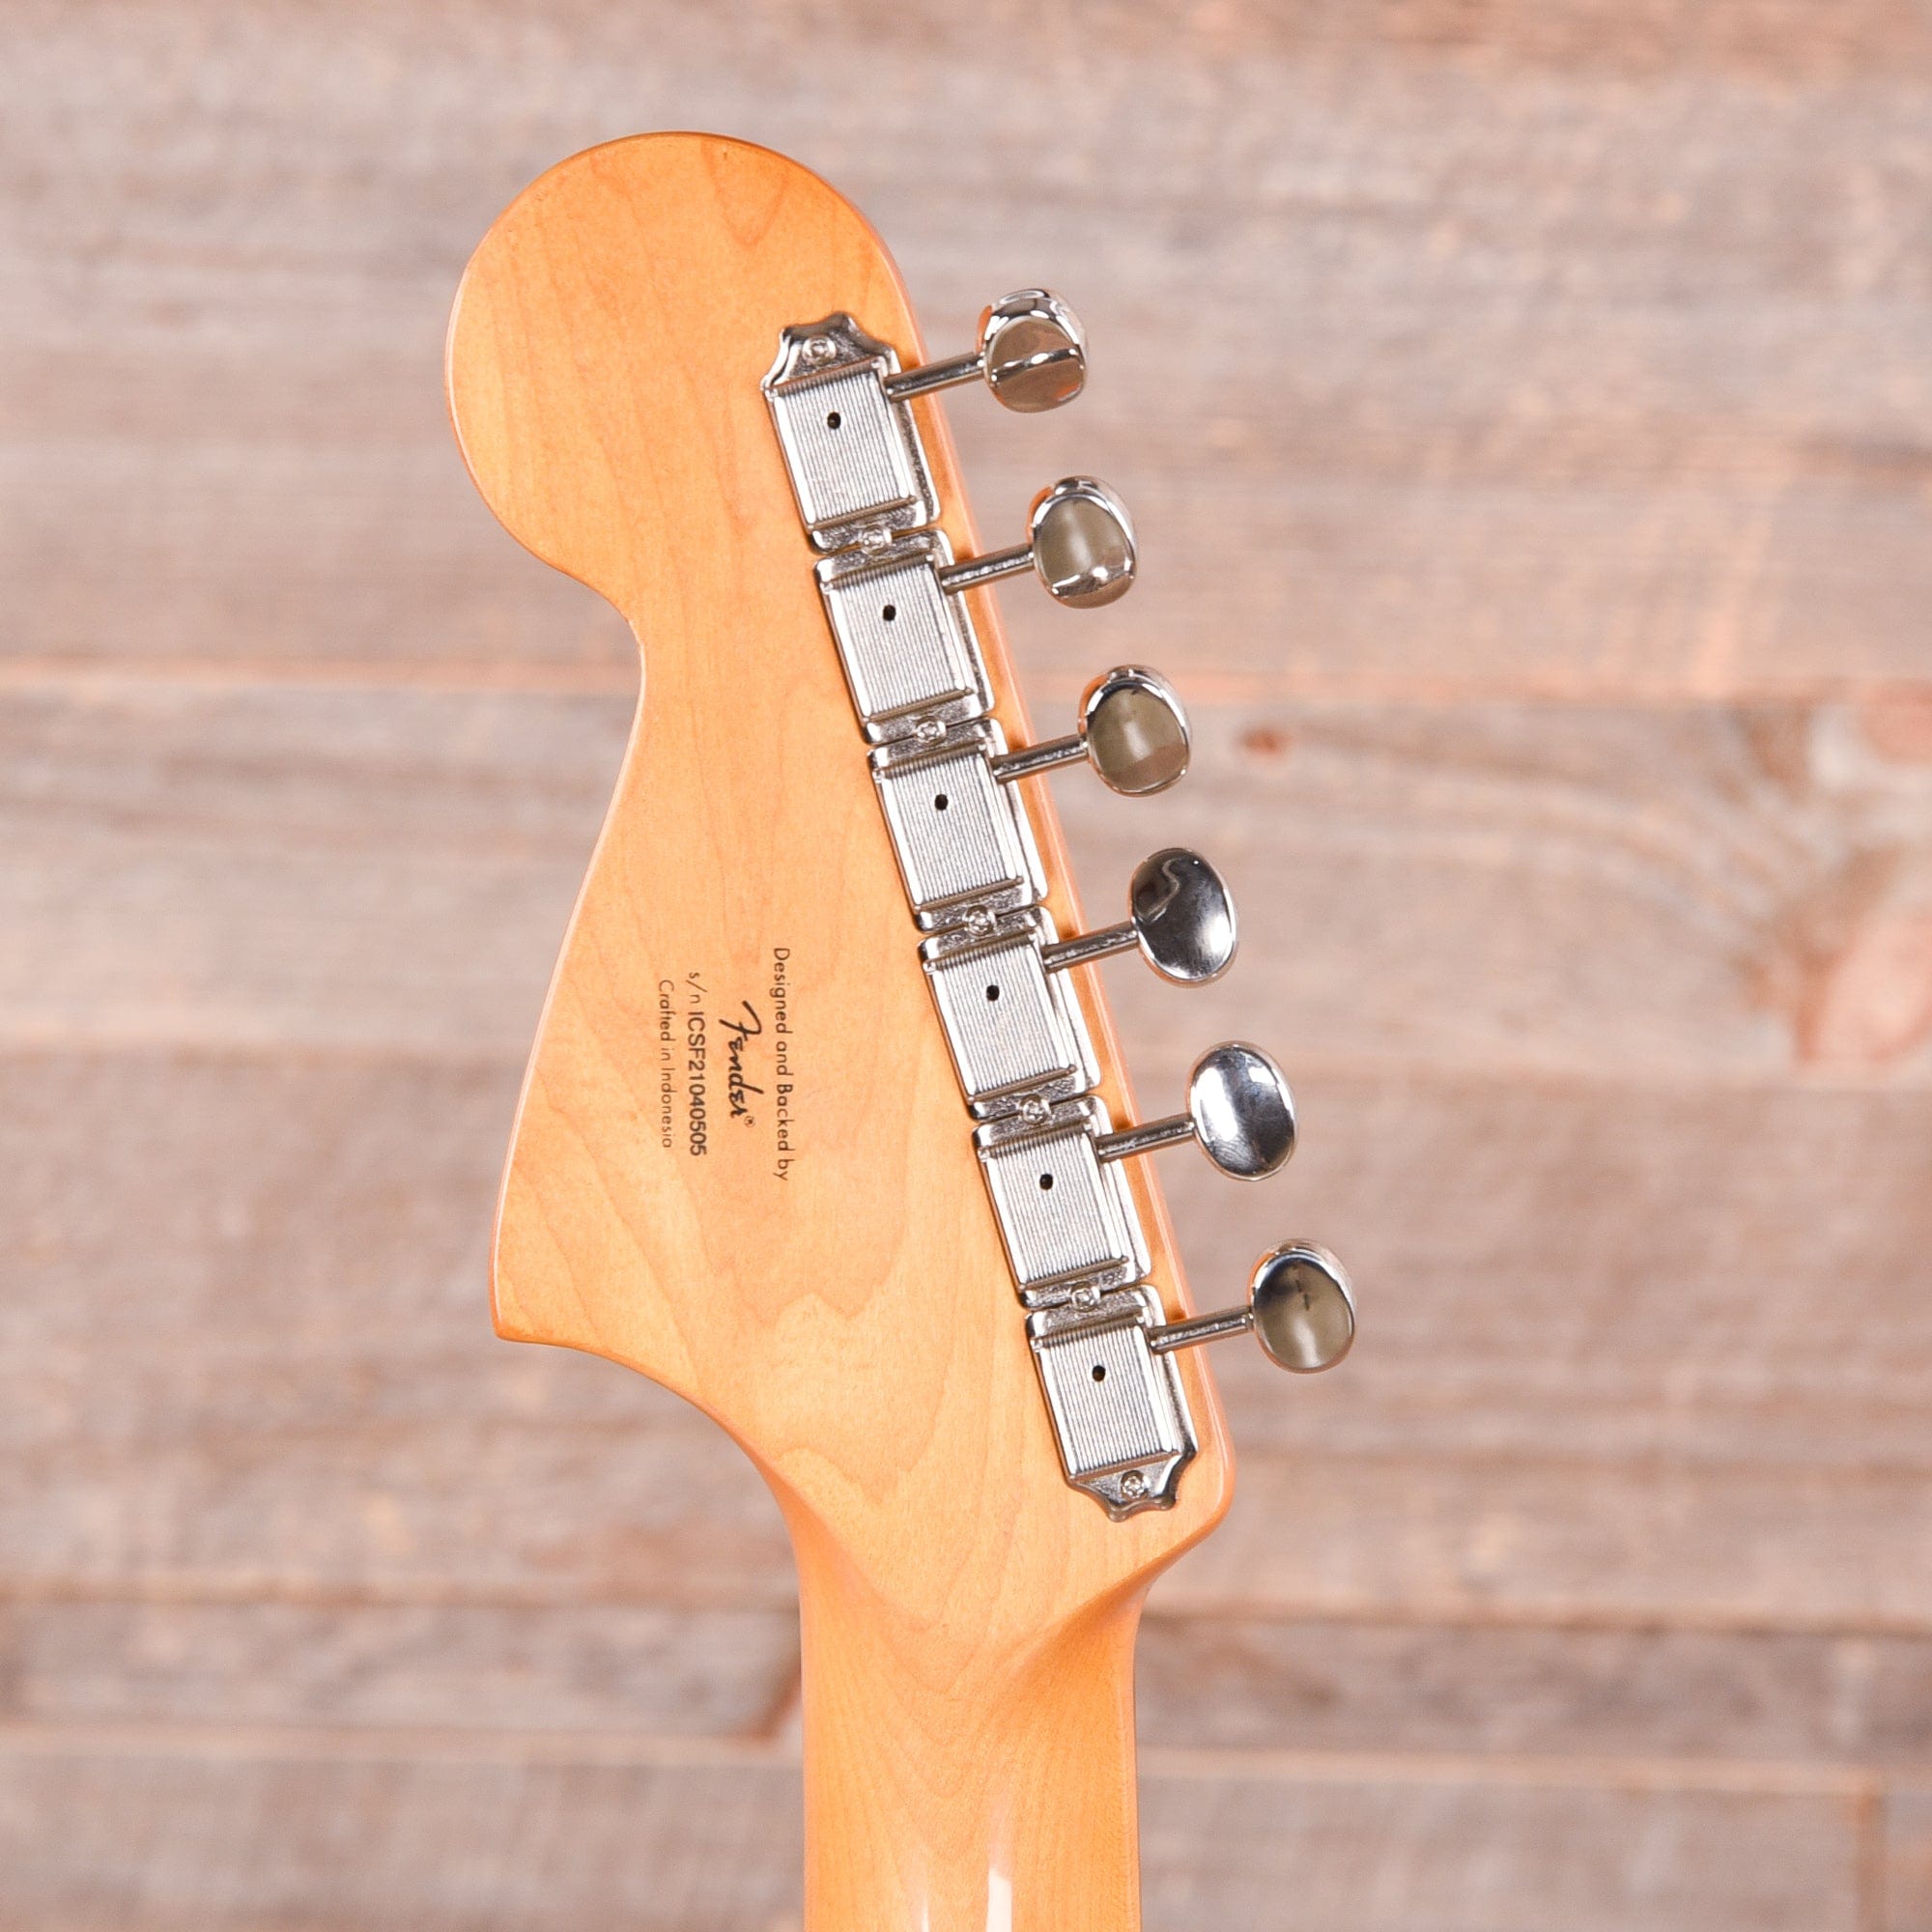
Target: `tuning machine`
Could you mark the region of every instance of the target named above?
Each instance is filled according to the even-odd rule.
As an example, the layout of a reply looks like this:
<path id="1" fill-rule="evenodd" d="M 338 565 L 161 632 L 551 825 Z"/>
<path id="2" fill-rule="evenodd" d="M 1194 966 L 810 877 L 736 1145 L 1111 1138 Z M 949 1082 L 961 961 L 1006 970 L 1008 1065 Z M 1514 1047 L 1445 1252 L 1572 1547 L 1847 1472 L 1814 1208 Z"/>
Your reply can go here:
<path id="1" fill-rule="evenodd" d="M 1355 1335 L 1354 1293 L 1337 1258 L 1311 1243 L 1292 1242 L 1272 1249 L 1255 1264 L 1245 1306 L 1179 1321 L 1166 1321 L 1159 1296 L 1145 1280 L 1036 1309 L 1028 1318 L 1029 1335 L 1068 1482 L 1094 1494 L 1116 1519 L 1173 1502 L 1178 1477 L 1196 1449 L 1173 1355 L 1182 1349 L 1252 1329 L 1270 1361 L 1294 1374 L 1311 1374 L 1335 1366 L 1348 1353 Z"/>
<path id="2" fill-rule="evenodd" d="M 1191 1084 L 1188 1115 L 1115 1131 L 1103 1102 L 1091 1095 L 1050 1106 L 1038 1101 L 978 1128 L 975 1136 L 1013 1270 L 1024 1295 L 1033 1302 L 1130 1281 L 1148 1266 L 1147 1249 L 1124 1181 L 1111 1164 L 1183 1139 L 1197 1138 L 1215 1166 L 1240 1179 L 1261 1179 L 1285 1163 L 1293 1148 L 1293 1120 L 1286 1083 L 1271 1061 L 1252 1047 L 1232 1042 L 1204 1056 Z"/>
<path id="3" fill-rule="evenodd" d="M 1225 1042 L 1208 1050 L 1196 1063 L 1189 1081 L 1186 1112 L 1110 1132 L 1097 1138 L 1094 1151 L 1102 1162 L 1131 1157 L 1192 1140 L 1222 1174 L 1245 1180 L 1262 1179 L 1282 1168 L 1294 1151 L 1296 1130 L 1293 1099 L 1286 1078 L 1269 1056 L 1245 1042 Z"/>
<path id="4" fill-rule="evenodd" d="M 1172 786 L 1187 770 L 1191 739 L 1185 712 L 1170 682 L 1158 672 L 1141 666 L 1120 666 L 1091 682 L 1083 696 L 1074 732 L 1009 752 L 993 760 L 994 777 L 1008 782 L 1085 759 L 1113 790 L 1130 796 L 1151 795 Z"/>
<path id="5" fill-rule="evenodd" d="M 1069 308 L 1047 291 L 1022 290 L 990 305 L 972 352 L 906 369 L 845 312 L 786 328 L 763 386 L 815 562 L 814 575 L 869 753 L 870 769 L 922 941 L 921 956 L 974 1124 L 974 1138 L 1069 1480 L 1119 1517 L 1169 1503 L 1197 1444 L 1176 1350 L 1248 1328 L 1279 1365 L 1304 1374 L 1339 1362 L 1354 1336 L 1353 1293 L 1334 1258 L 1304 1243 L 1275 1248 L 1256 1265 L 1246 1307 L 1172 1322 L 1166 1317 L 1126 1159 L 1191 1139 L 1223 1174 L 1254 1180 L 1280 1170 L 1295 1148 L 1294 1103 L 1279 1067 L 1260 1049 L 1236 1040 L 1209 1049 L 1191 1070 L 1185 1112 L 1116 1128 L 1100 1091 L 1099 1063 L 1067 968 L 1136 950 L 1162 978 L 1184 985 L 1218 980 L 1235 959 L 1238 923 L 1225 881 L 1201 854 L 1169 846 L 1134 868 L 1124 921 L 1063 939 L 1056 934 L 1021 780 L 1084 760 L 1117 793 L 1159 793 L 1186 773 L 1191 748 L 1187 716 L 1168 680 L 1141 665 L 1117 666 L 1087 687 L 1071 732 L 1012 750 L 1005 742 L 967 591 L 1031 570 L 1058 603 L 1091 609 L 1118 600 L 1137 574 L 1136 537 L 1127 508 L 1103 482 L 1077 474 L 1048 485 L 1031 503 L 1024 543 L 955 559 L 923 442 L 928 423 L 915 399 L 979 380 L 1005 408 L 1034 413 L 1077 396 L 1086 374 L 1086 335 Z"/>
<path id="6" fill-rule="evenodd" d="M 1293 1373 L 1315 1373 L 1333 1367 L 1346 1356 L 1355 1337 L 1356 1320 L 1352 1286 L 1339 1260 L 1325 1249 L 1307 1243 L 1291 1241 L 1262 1256 L 1251 1274 L 1247 1305 L 1155 1326 L 1148 1339 L 1154 1353 L 1165 1353 L 1251 1330 L 1273 1364 Z"/>
<path id="7" fill-rule="evenodd" d="M 1012 1268 L 1023 1294 L 1033 1302 L 1090 1286 L 1110 1287 L 1131 1280 L 1149 1265 L 1145 1239 L 1118 1161 L 1193 1138 L 1217 1169 L 1236 1179 L 1261 1179 L 1285 1164 L 1295 1146 L 1293 1106 L 1286 1081 L 1268 1057 L 1250 1045 L 1232 1041 L 1211 1050 L 1195 1065 L 1187 1114 L 1115 1130 L 1103 1101 L 1091 1094 L 1054 1103 L 1037 1094 L 1024 1098 L 1012 1112 L 982 1123 L 974 1134 Z"/>
<path id="8" fill-rule="evenodd" d="M 1070 475 L 1046 487 L 1034 498 L 1029 515 L 1026 543 L 941 566 L 936 573 L 943 591 L 954 593 L 1032 569 L 1054 599 L 1072 608 L 1097 608 L 1117 600 L 1132 585 L 1137 556 L 1132 522 L 1123 502 L 1107 485 L 1092 477 Z"/>
<path id="9" fill-rule="evenodd" d="M 883 384 L 887 396 L 895 403 L 982 379 L 996 400 L 1016 412 L 1041 412 L 1064 405 L 1079 394 L 1085 380 L 1087 349 L 1085 330 L 1069 305 L 1048 290 L 1029 289 L 1008 294 L 982 311 L 976 350 L 953 357 L 930 362 L 888 377 Z"/>
<path id="10" fill-rule="evenodd" d="M 1033 516 L 1034 543 L 955 563 L 944 533 L 927 529 L 892 536 L 875 526 L 856 545 L 820 560 L 814 573 L 863 729 L 875 742 L 931 735 L 988 713 L 992 700 L 969 611 L 952 590 L 1036 566 L 1060 601 L 1077 605 L 1104 604 L 1121 594 L 1132 580 L 1133 545 L 1125 511 L 1092 479 L 1067 478 L 1040 493 Z M 994 776 L 1011 780 L 1086 754 L 1108 782 L 1122 791 L 1154 791 L 1171 782 L 1185 768 L 1188 739 L 1184 716 L 1166 681 L 1151 671 L 1124 666 L 1090 687 L 1073 736 L 1003 756 Z"/>
<path id="11" fill-rule="evenodd" d="M 1219 978 L 1233 962 L 1237 945 L 1237 923 L 1232 898 L 1219 873 L 1208 860 L 1191 850 L 1173 846 L 1149 855 L 1135 869 L 1128 894 L 1129 917 L 1122 923 L 1054 942 L 1042 949 L 1042 961 L 1050 972 L 1137 949 L 1154 971 L 1176 983 L 1207 983 Z"/>

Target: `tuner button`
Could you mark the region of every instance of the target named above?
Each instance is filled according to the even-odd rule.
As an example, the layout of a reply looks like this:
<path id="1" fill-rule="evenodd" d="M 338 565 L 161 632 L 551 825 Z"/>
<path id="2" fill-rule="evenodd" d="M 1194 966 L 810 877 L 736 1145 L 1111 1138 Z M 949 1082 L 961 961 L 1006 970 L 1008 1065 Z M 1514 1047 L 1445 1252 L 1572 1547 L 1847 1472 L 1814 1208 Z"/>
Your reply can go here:
<path id="1" fill-rule="evenodd" d="M 1154 794 L 1175 783 L 1187 770 L 1190 748 L 1189 726 L 1179 700 L 1166 679 L 1150 668 L 1129 666 L 1113 669 L 1092 683 L 1083 696 L 1079 727 L 1089 758 L 1101 779 L 1117 792 L 1136 796 Z"/>
<path id="2" fill-rule="evenodd" d="M 1173 1352 L 1253 1329 L 1264 1352 L 1279 1367 L 1301 1375 L 1332 1368 L 1348 1354 L 1355 1336 L 1353 1290 L 1338 1259 L 1312 1243 L 1282 1244 L 1262 1257 L 1252 1272 L 1247 1305 L 1155 1325 L 1149 1332 L 1149 1348 L 1155 1353 Z"/>
<path id="3" fill-rule="evenodd" d="M 1146 795 L 1164 790 L 1186 772 L 1191 739 L 1185 715 L 1172 687 L 1157 671 L 1128 665 L 1108 671 L 1087 687 L 1074 733 L 1001 753 L 990 760 L 995 778 L 1004 782 L 1039 774 L 1086 759 L 1111 788 L 1127 795 Z"/>
<path id="4" fill-rule="evenodd" d="M 1041 412 L 1065 404 L 1081 393 L 1086 374 L 1086 333 L 1070 306 L 1047 290 L 1029 289 L 1005 296 L 986 309 L 980 321 L 980 358 L 986 383 L 996 399 L 1015 412 Z"/>
<path id="5" fill-rule="evenodd" d="M 1236 920 L 1232 898 L 1218 871 L 1201 855 L 1185 848 L 1164 848 L 1142 861 L 1133 874 L 1129 895 L 1130 923 L 1146 961 L 1164 977 L 1179 983 L 1207 983 L 1219 978 L 1233 962 L 1237 944 Z"/>
<path id="6" fill-rule="evenodd" d="M 1123 503 L 1105 484 L 1089 477 L 1068 477 L 1040 492 L 1032 504 L 1029 525 L 1033 567 L 1051 595 L 1072 608 L 1095 608 L 1114 602 L 1131 586 L 1136 570 L 1136 551 L 1131 521 Z"/>
<path id="7" fill-rule="evenodd" d="M 1069 305 L 1049 291 L 1030 288 L 1005 296 L 982 312 L 978 346 L 973 352 L 923 364 L 885 378 L 887 397 L 896 403 L 982 378 L 999 402 L 1018 412 L 1041 412 L 1069 401 L 1082 391 L 1086 370 L 1086 333 Z"/>
<path id="8" fill-rule="evenodd" d="M 1137 867 L 1130 885 L 1127 921 L 1054 942 L 1042 949 L 1042 962 L 1050 972 L 1136 949 L 1156 972 L 1178 983 L 1204 983 L 1219 978 L 1233 961 L 1238 937 L 1233 902 L 1218 872 L 1203 856 L 1183 848 L 1166 848 L 1148 857 Z"/>
<path id="9" fill-rule="evenodd" d="M 1093 478 L 1076 476 L 1062 479 L 1038 493 L 1030 508 L 1029 542 L 941 566 L 936 573 L 942 588 L 951 595 L 1033 569 L 1055 600 L 1076 608 L 1094 608 L 1113 602 L 1131 586 L 1136 567 L 1136 553 L 1131 522 L 1125 507 L 1107 486 Z"/>
<path id="10" fill-rule="evenodd" d="M 1279 1170 L 1293 1153 L 1296 1132 L 1292 1093 L 1279 1067 L 1264 1051 L 1243 1042 L 1228 1042 L 1209 1049 L 1195 1065 L 1189 1083 L 1188 1110 L 1202 1150 L 1219 1170 L 1238 1179 L 1260 1179 Z"/>
<path id="11" fill-rule="evenodd" d="M 1353 1342 L 1356 1324 L 1352 1289 L 1339 1260 L 1325 1250 L 1306 1243 L 1288 1243 L 1271 1251 L 1258 1262 L 1250 1284 L 1250 1304 L 1256 1335 L 1266 1354 L 1279 1366 L 1293 1373 L 1314 1373 L 1332 1367 L 1344 1358 Z"/>
<path id="12" fill-rule="evenodd" d="M 1095 1139 L 1095 1156 L 1104 1161 L 1136 1156 L 1189 1140 L 1195 1140 L 1211 1162 L 1230 1177 L 1249 1180 L 1264 1179 L 1287 1163 L 1296 1144 L 1293 1097 L 1279 1067 L 1262 1050 L 1241 1042 L 1226 1042 L 1208 1051 L 1196 1064 L 1190 1081 L 1187 1113 L 1110 1131 Z"/>

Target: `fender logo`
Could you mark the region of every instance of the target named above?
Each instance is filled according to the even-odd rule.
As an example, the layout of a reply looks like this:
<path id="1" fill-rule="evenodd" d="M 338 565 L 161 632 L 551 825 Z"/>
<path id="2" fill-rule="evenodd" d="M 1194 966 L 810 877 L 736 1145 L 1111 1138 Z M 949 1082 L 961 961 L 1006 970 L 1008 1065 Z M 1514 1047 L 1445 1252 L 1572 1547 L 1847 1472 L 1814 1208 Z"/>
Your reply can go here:
<path id="1" fill-rule="evenodd" d="M 762 1096 L 764 1090 L 748 1081 L 744 1063 L 748 1041 L 763 1034 L 762 1022 L 749 1000 L 740 1002 L 746 1020 L 720 1019 L 718 1026 L 726 1036 L 726 1095 L 729 1116 L 751 1125 L 755 1122 L 749 1103 L 750 1096 Z"/>

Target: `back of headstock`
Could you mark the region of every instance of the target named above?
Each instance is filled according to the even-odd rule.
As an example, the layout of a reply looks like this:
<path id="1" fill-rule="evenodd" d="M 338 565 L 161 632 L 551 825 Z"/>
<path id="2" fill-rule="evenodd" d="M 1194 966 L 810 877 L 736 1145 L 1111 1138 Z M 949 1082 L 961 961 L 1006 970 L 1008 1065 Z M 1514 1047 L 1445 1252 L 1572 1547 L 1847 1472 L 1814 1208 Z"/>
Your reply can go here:
<path id="1" fill-rule="evenodd" d="M 1195 1321 L 1147 1151 L 1191 1136 L 1231 1174 L 1268 1173 L 1293 1148 L 1293 1115 L 1273 1065 L 1249 1048 L 1206 1057 L 1183 1117 L 1137 1125 L 1092 962 L 1129 947 L 1173 980 L 1212 978 L 1233 954 L 1233 908 L 1204 861 L 1162 851 L 1136 873 L 1123 924 L 1084 928 L 1042 772 L 1079 757 L 1122 791 L 1159 790 L 1185 764 L 1185 728 L 1162 680 L 1129 667 L 1097 682 L 1073 734 L 1036 742 L 1014 690 L 989 583 L 1033 569 L 1063 603 L 1105 604 L 1132 581 L 1132 534 L 1105 487 L 1076 477 L 1041 493 L 1022 545 L 987 554 L 976 538 L 935 391 L 973 379 L 1022 410 L 1067 399 L 1085 368 L 1077 323 L 1039 291 L 995 305 L 977 353 L 926 365 L 896 272 L 865 220 L 818 179 L 775 154 L 715 137 L 668 134 L 611 143 L 553 169 L 501 215 L 469 266 L 450 327 L 450 404 L 467 462 L 492 510 L 528 549 L 609 597 L 639 636 L 644 680 L 631 745 L 552 987 L 521 1106 L 497 1220 L 493 1291 L 501 1333 L 590 1350 L 638 1368 L 708 1409 L 758 1461 L 791 1522 L 805 1597 L 812 1921 L 986 1923 L 989 1837 L 1023 1924 L 1131 1923 L 1131 1817 L 1110 1793 L 1132 1736 L 1124 1660 L 1145 1583 L 1224 1512 L 1232 1474 L 1211 1382 L 1185 1345 L 1252 1321 L 1286 1366 L 1324 1367 L 1353 1331 L 1346 1286 L 1318 1249 L 1280 1250 L 1248 1310 Z"/>

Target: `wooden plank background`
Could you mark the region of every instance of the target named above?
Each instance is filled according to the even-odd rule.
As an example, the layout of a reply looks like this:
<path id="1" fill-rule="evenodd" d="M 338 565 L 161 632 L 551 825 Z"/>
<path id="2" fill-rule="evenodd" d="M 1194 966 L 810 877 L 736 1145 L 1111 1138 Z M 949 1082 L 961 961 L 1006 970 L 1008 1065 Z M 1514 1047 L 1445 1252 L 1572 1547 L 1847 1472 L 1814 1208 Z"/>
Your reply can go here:
<path id="1" fill-rule="evenodd" d="M 507 197 L 564 153 L 639 128 L 704 125 L 793 151 L 850 191 L 889 237 L 942 349 L 1006 286 L 1051 280 L 1090 321 L 1096 376 L 1077 409 L 1027 422 L 964 397 L 951 412 L 990 533 L 1063 469 L 1106 474 L 1137 508 L 1149 567 L 1133 598 L 1099 619 L 1008 599 L 1029 695 L 1047 717 L 1104 661 L 1160 663 L 1195 706 L 1198 775 L 1152 806 L 1060 787 L 1089 896 L 1156 840 L 1195 839 L 1227 862 L 1247 915 L 1242 970 L 1186 1001 L 1123 967 L 1113 987 L 1142 1092 L 1170 1091 L 1202 1042 L 1237 1030 L 1277 1044 L 1297 1082 L 1307 1142 L 1286 1187 L 1257 1200 L 1177 1156 L 1167 1178 L 1197 1281 L 1229 1287 L 1284 1213 L 1350 1257 L 1365 1292 L 1365 1343 L 1344 1376 L 1288 1388 L 1238 1350 L 1222 1358 L 1243 1477 L 1231 1523 L 1158 1589 L 1141 1668 L 1149 1923 L 1331 1932 L 1925 1932 L 1932 1891 L 1932 13 L 1911 0 L 1383 0 L 912 9 L 876 3 L 13 1 L 0 69 L 0 1927 L 128 1932 L 597 1927 L 776 1932 L 796 1922 L 795 1632 L 781 1524 L 752 1472 L 706 1424 L 607 1363 L 495 1343 L 482 1296 L 489 1207 L 521 1060 L 626 725 L 635 663 L 617 620 L 504 540 L 461 475 L 441 416 L 440 334 L 461 261 Z"/>

